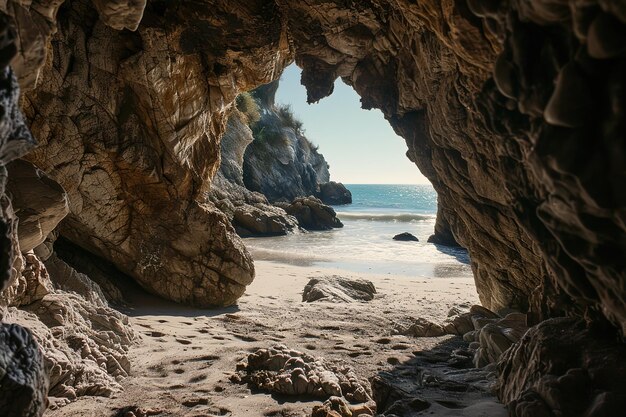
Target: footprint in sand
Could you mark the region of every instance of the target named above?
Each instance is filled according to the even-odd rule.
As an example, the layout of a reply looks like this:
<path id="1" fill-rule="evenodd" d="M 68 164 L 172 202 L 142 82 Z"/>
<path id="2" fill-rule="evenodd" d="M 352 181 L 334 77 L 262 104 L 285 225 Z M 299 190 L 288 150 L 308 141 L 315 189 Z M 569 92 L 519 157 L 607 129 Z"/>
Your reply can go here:
<path id="1" fill-rule="evenodd" d="M 245 342 L 254 342 L 258 341 L 258 339 L 253 337 L 239 334 L 233 334 L 233 336 Z"/>
<path id="2" fill-rule="evenodd" d="M 406 344 L 397 344 L 390 347 L 394 350 L 406 350 L 411 348 L 412 347 Z"/>
<path id="3" fill-rule="evenodd" d="M 194 362 L 203 361 L 208 361 L 212 362 L 217 360 L 221 358 L 219 356 L 211 355 L 205 355 L 200 357 L 190 359 L 190 361 Z"/>
<path id="4" fill-rule="evenodd" d="M 207 375 L 199 375 L 194 377 L 193 377 L 189 379 L 189 383 L 197 383 L 207 379 Z"/>
<path id="5" fill-rule="evenodd" d="M 210 401 L 206 398 L 192 398 L 183 401 L 182 404 L 183 405 L 189 408 L 192 408 L 201 405 L 208 405 Z"/>

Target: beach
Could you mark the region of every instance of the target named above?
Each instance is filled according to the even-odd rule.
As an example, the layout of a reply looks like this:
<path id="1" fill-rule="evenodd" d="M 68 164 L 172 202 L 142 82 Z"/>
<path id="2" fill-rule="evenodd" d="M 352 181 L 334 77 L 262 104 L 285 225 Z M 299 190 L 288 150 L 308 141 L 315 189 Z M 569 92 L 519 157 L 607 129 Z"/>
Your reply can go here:
<path id="1" fill-rule="evenodd" d="M 85 396 L 60 409 L 48 411 L 49 416 L 80 416 L 129 415 L 127 410 L 138 407 L 149 413 L 176 416 L 310 416 L 312 407 L 320 401 L 278 398 L 263 392 L 253 392 L 244 384 L 232 383 L 230 379 L 237 369 L 237 364 L 253 351 L 279 344 L 336 363 L 351 366 L 361 378 L 368 379 L 382 372 L 393 372 L 414 357 L 414 352 L 428 350 L 451 337 L 418 338 L 395 334 L 393 328 L 420 317 L 442 323 L 451 307 L 466 308 L 478 302 L 473 280 L 464 278 L 437 279 L 395 275 L 357 273 L 332 268 L 304 267 L 268 261 L 255 261 L 256 278 L 236 306 L 215 310 L 194 309 L 159 299 L 135 288 L 126 290 L 127 300 L 132 307 L 124 310 L 140 337 L 130 351 L 131 375 L 121 382 L 124 389 L 110 398 Z M 324 302 L 304 303 L 301 299 L 302 290 L 310 278 L 334 275 L 353 278 L 366 278 L 374 283 L 377 293 L 370 302 L 338 303 Z"/>

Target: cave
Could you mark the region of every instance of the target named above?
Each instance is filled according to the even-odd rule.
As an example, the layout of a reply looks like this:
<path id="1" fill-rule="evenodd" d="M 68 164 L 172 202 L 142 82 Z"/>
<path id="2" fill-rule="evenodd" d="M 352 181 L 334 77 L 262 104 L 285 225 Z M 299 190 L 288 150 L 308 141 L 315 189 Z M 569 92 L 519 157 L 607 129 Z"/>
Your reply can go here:
<path id="1" fill-rule="evenodd" d="M 256 1 L 71 0 L 51 2 L 9 0 L 0 6 L 1 49 L 1 250 L 3 292 L 0 297 L 0 410 L 11 416 L 40 416 L 54 397 L 59 408 L 85 395 L 109 395 L 131 371 L 126 351 L 136 337 L 127 317 L 106 304 L 113 293 L 105 270 L 114 269 L 151 293 L 193 308 L 233 306 L 254 279 L 254 263 L 227 216 L 210 200 L 211 183 L 220 165 L 220 142 L 239 94 L 272 82 L 294 61 L 303 70 L 301 81 L 312 104 L 330 95 L 338 77 L 360 94 L 363 109 L 378 108 L 408 146 L 407 156 L 434 186 L 440 200 L 436 231 L 468 249 L 476 287 L 484 310 L 522 314 L 529 329 L 493 361 L 496 395 L 511 416 L 618 416 L 626 405 L 626 349 L 622 340 L 626 326 L 626 94 L 626 6 L 622 0 L 478 0 Z M 82 252 L 95 260 L 79 273 Z M 415 410 L 424 404 L 414 397 Z"/>

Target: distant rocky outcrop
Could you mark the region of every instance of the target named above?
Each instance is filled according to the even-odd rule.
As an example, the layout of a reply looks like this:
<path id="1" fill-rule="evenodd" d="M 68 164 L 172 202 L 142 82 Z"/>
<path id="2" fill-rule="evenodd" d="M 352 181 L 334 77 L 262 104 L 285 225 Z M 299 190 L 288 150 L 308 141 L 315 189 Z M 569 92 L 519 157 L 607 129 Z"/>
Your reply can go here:
<path id="1" fill-rule="evenodd" d="M 319 191 L 318 196 L 324 204 L 333 205 L 352 204 L 352 194 L 342 183 L 338 183 L 333 181 L 328 182 L 319 185 Z"/>
<path id="2" fill-rule="evenodd" d="M 298 197 L 317 195 L 319 191 L 319 184 L 328 182 L 330 178 L 329 167 L 323 156 L 304 134 L 302 123 L 296 117 L 288 106 L 275 104 L 275 95 L 279 85 L 278 80 L 258 88 L 252 93 L 260 107 L 260 119 L 252 125 L 254 140 L 245 150 L 243 165 L 243 182 L 248 189 L 262 193 L 272 202 L 279 201 L 291 201 Z"/>
<path id="3" fill-rule="evenodd" d="M 255 110 L 251 110 L 248 106 L 257 106 L 253 99 L 248 95 L 245 101 L 247 107 L 241 105 L 233 111 L 229 119 L 226 131 L 221 142 L 221 158 L 220 167 L 213 180 L 212 187 L 208 194 L 208 199 L 227 216 L 240 236 L 268 236 L 283 235 L 298 229 L 297 220 L 278 207 L 271 205 L 265 196 L 261 193 L 248 190 L 245 186 L 243 180 L 243 170 L 244 154 L 248 146 L 254 139 L 249 125 L 254 119 L 250 120 L 250 113 L 254 114 Z"/>
<path id="4" fill-rule="evenodd" d="M 241 237 L 284 235 L 302 228 L 309 230 L 326 230 L 342 226 L 333 209 L 325 204 L 343 204 L 351 202 L 351 193 L 341 183 L 329 182 L 328 165 L 324 158 L 303 134 L 301 122 L 296 119 L 288 107 L 276 105 L 274 101 L 278 80 L 258 88 L 251 93 L 244 93 L 238 96 L 235 107 L 228 121 L 227 128 L 221 142 L 221 160 L 220 167 L 214 178 L 208 197 L 230 220 Z M 318 199 L 314 195 L 327 200 Z"/>
<path id="5" fill-rule="evenodd" d="M 314 197 L 303 197 L 295 199 L 292 203 L 276 203 L 290 215 L 294 216 L 302 227 L 308 230 L 329 230 L 335 228 L 341 228 L 344 226 L 337 216 L 335 210 L 331 207 L 324 204 L 318 199 Z"/>

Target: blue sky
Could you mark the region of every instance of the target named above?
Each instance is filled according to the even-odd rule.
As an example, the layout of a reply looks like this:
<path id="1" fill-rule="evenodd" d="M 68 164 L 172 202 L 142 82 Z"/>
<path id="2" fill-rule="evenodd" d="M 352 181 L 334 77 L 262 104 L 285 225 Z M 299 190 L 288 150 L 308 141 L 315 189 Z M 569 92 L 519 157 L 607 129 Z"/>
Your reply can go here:
<path id="1" fill-rule="evenodd" d="M 331 180 L 352 184 L 409 184 L 428 183 L 428 181 L 405 155 L 407 147 L 403 139 L 396 135 L 379 110 L 363 110 L 360 106 L 360 98 L 352 88 L 346 85 L 340 80 L 336 81 L 333 95 L 309 106 L 306 102 L 306 90 L 300 83 L 300 70 L 294 63 L 284 71 L 275 101 L 279 104 L 290 104 L 296 116 L 302 121 L 306 135 L 313 143 L 319 145 L 319 151 L 324 155 L 330 166 Z"/>

